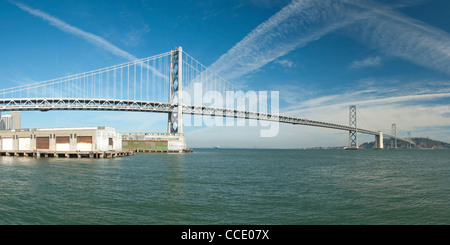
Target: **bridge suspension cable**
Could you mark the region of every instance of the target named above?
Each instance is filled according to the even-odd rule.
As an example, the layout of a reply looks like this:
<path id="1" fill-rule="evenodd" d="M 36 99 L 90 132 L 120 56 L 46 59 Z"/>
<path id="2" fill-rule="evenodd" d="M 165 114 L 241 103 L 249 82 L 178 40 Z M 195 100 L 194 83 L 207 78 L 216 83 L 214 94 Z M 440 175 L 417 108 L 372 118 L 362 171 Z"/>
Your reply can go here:
<path id="1" fill-rule="evenodd" d="M 360 117 L 365 125 L 362 126 L 365 128 L 373 128 L 365 118 L 361 112 L 360 111 L 362 110 L 357 110 L 357 114 L 359 119 Z"/>
<path id="2" fill-rule="evenodd" d="M 156 90 L 163 91 L 168 87 L 169 66 L 170 52 L 165 53 L 117 65 L 50 80 L 8 88 L 0 90 L 0 96 L 5 99 L 10 98 L 91 98 L 133 100 L 168 101 L 168 93 L 149 93 Z"/>
<path id="3" fill-rule="evenodd" d="M 161 54 L 117 65 L 50 80 L 2 89 L 0 89 L 0 98 L 7 99 L 36 98 L 68 98 L 91 99 L 100 99 L 166 102 L 170 101 L 169 94 L 170 60 L 170 52 Z M 243 90 L 231 83 L 227 81 L 194 58 L 183 51 L 182 60 L 183 91 L 193 97 L 194 93 L 195 85 L 201 85 L 202 96 L 209 92 L 218 93 L 225 99 L 227 92 L 244 94 Z M 193 101 L 186 101 L 187 104 Z"/>

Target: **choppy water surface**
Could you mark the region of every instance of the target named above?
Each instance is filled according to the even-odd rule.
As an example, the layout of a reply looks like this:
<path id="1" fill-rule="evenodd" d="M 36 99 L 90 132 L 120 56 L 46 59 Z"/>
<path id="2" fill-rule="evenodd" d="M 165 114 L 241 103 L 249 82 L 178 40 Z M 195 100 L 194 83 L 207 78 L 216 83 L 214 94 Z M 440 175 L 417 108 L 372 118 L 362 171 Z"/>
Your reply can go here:
<path id="1" fill-rule="evenodd" d="M 338 150 L 267 150 L 197 149 L 191 154 L 140 154 L 130 157 L 111 159 L 69 159 L 0 157 L 0 224 L 311 224 L 450 224 L 450 150 L 367 150 L 352 151 Z"/>

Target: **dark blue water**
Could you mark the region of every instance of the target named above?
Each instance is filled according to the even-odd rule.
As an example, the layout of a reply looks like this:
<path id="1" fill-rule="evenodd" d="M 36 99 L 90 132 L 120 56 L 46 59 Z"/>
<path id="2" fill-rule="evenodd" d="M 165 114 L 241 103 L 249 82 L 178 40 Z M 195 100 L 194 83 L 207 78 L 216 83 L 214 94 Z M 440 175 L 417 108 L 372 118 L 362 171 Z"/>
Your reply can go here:
<path id="1" fill-rule="evenodd" d="M 0 157 L 0 224 L 295 224 L 450 224 L 450 150 L 362 150 L 356 151 L 334 150 L 263 150 L 197 149 L 191 154 L 139 154 L 135 156 L 112 159 L 69 159 Z"/>

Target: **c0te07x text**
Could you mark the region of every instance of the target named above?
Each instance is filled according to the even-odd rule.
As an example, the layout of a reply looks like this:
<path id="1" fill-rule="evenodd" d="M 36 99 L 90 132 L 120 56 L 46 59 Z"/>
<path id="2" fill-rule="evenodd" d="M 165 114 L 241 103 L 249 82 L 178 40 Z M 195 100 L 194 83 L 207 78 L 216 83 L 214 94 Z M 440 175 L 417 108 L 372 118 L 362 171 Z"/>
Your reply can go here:
<path id="1" fill-rule="evenodd" d="M 255 239 L 256 240 L 260 240 L 269 239 L 269 230 L 227 230 L 224 237 L 227 239 L 244 240 L 248 239 L 251 240 Z M 188 231 L 182 232 L 181 238 L 184 240 L 207 240 L 210 242 L 214 241 L 215 236 L 220 237 L 224 236 L 221 234 L 216 234 L 216 232 L 193 231 L 189 228 Z"/>

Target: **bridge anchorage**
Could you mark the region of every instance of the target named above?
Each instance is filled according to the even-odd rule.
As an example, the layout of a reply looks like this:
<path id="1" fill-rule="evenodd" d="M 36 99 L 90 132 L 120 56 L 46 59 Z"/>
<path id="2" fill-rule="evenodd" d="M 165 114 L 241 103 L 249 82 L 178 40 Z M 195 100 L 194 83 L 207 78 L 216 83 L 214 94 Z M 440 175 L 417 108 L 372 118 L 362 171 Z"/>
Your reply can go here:
<path id="1" fill-rule="evenodd" d="M 392 139 L 393 147 L 397 141 L 406 141 L 409 145 L 414 144 L 410 138 L 401 138 L 396 135 L 396 126 L 392 126 L 392 136 L 381 132 L 358 128 L 357 124 L 356 105 L 351 105 L 349 111 L 349 126 L 278 114 L 278 102 L 274 108 L 258 111 L 240 107 L 233 103 L 231 107 L 223 105 L 196 103 L 195 85 L 201 84 L 203 90 L 201 96 L 210 92 L 221 95 L 225 99 L 229 92 L 245 94 L 242 90 L 222 78 L 178 47 L 169 52 L 105 68 L 41 82 L 4 89 L 0 89 L 0 112 L 4 111 L 94 110 L 127 111 L 162 113 L 167 113 L 167 135 L 182 138 L 177 147 L 186 148 L 183 132 L 183 114 L 192 115 L 238 118 L 259 120 L 280 123 L 328 128 L 349 132 L 349 141 L 347 149 L 359 149 L 358 142 L 358 134 L 367 134 L 375 136 L 375 148 L 383 149 L 383 137 Z M 193 102 L 188 99 L 194 98 Z"/>

